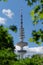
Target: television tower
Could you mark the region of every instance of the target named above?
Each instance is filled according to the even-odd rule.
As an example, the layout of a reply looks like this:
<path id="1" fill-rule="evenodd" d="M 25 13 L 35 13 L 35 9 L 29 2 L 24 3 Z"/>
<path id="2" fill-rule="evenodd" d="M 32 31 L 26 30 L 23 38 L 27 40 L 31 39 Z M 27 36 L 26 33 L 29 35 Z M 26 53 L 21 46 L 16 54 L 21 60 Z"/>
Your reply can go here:
<path id="1" fill-rule="evenodd" d="M 20 42 L 17 43 L 17 46 L 20 46 L 21 48 L 22 49 L 18 50 L 19 56 L 20 54 L 20 59 L 24 59 L 23 58 L 24 55 L 27 51 L 23 49 L 23 47 L 28 45 L 28 43 L 26 42 L 24 42 L 24 37 L 25 39 L 24 32 L 23 22 L 23 18 L 22 11 L 21 12 L 21 17 L 20 28 Z"/>

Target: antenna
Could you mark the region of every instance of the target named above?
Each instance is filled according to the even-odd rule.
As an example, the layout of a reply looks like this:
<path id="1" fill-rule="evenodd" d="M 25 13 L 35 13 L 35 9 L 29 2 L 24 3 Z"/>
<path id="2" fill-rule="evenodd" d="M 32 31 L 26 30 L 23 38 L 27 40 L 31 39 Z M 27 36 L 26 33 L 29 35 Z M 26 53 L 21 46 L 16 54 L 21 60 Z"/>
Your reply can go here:
<path id="1" fill-rule="evenodd" d="M 24 37 L 24 31 L 23 24 L 23 20 L 22 9 L 21 10 L 21 19 L 20 26 L 21 24 L 20 29 L 20 38 L 23 43 Z"/>

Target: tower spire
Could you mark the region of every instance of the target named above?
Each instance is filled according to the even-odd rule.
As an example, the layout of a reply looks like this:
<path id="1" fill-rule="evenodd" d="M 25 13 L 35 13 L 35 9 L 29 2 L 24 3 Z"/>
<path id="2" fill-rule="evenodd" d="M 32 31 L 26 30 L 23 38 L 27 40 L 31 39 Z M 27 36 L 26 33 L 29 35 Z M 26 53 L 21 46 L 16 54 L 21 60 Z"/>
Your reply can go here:
<path id="1" fill-rule="evenodd" d="M 23 20 L 22 9 L 21 12 L 21 20 L 20 25 L 21 23 L 20 30 L 20 38 L 23 43 L 24 37 L 24 31 L 23 24 Z"/>
<path id="2" fill-rule="evenodd" d="M 23 47 L 28 45 L 28 43 L 26 42 L 24 42 L 24 29 L 23 24 L 23 20 L 22 9 L 21 12 L 21 17 L 20 21 L 21 19 L 20 24 L 20 39 L 21 41 L 17 43 L 17 46 L 20 46 L 21 48 L 22 49 L 18 50 L 19 56 L 20 54 L 20 59 L 23 59 L 24 55 L 27 51 L 23 49 Z"/>

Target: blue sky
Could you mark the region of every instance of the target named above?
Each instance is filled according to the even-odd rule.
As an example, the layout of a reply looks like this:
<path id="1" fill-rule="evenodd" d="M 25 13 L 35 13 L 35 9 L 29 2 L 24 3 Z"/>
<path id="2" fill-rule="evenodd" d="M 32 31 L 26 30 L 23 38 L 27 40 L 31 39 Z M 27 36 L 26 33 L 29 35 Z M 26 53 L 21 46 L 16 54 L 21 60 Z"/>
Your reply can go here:
<path id="1" fill-rule="evenodd" d="M 19 32 L 15 33 L 11 31 L 8 32 L 13 36 L 14 40 L 14 44 L 18 44 L 16 43 L 19 42 L 19 35 L 20 21 L 20 10 L 23 9 L 22 14 L 23 12 L 23 21 L 25 34 L 25 38 L 24 41 L 28 42 L 28 46 L 30 47 L 34 47 L 39 46 L 37 44 L 33 43 L 31 43 L 28 41 L 31 36 L 32 36 L 31 33 L 34 28 L 33 24 L 32 23 L 32 19 L 30 15 L 30 12 L 35 5 L 32 7 L 27 6 L 27 2 L 24 0 L 8 0 L 8 2 L 0 2 L 0 24 L 3 24 L 5 27 L 9 27 L 9 26 L 14 24 L 15 25 L 18 27 L 18 31 Z M 42 28 L 42 26 L 39 22 L 39 26 L 38 24 L 36 29 L 38 30 L 38 28 Z M 43 45 L 42 43 L 41 46 Z M 7 14 L 6 15 L 6 13 L 7 13 Z M 2 20 L 2 23 L 1 22 Z"/>

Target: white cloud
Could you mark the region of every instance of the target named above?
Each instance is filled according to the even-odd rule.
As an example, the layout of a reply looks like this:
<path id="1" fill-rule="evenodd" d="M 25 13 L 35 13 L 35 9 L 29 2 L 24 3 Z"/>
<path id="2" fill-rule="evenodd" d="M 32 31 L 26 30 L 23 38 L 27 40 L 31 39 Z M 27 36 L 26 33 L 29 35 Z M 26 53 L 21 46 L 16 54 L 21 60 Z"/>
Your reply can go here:
<path id="1" fill-rule="evenodd" d="M 0 17 L 0 24 L 5 24 L 6 20 L 5 18 Z"/>
<path id="2" fill-rule="evenodd" d="M 39 46 L 41 47 L 35 47 L 27 48 L 29 47 L 24 47 L 25 50 L 27 50 L 27 53 L 24 55 L 27 56 L 31 57 L 32 55 L 39 54 L 43 54 L 43 46 Z"/>
<path id="3" fill-rule="evenodd" d="M 31 56 L 35 54 L 43 54 L 43 46 L 37 47 L 33 47 L 29 48 L 27 45 L 25 48 L 24 46 L 24 50 L 27 50 L 27 54 L 26 52 L 25 56 L 28 55 L 26 56 Z M 17 51 L 19 49 L 20 51 L 20 47 L 17 46 L 16 49 Z"/>
<path id="4" fill-rule="evenodd" d="M 41 47 L 30 47 L 32 48 L 24 47 L 24 49 L 25 49 L 29 52 L 38 53 L 42 53 L 43 55 L 43 46 L 39 46 Z"/>
<path id="5" fill-rule="evenodd" d="M 4 9 L 3 8 L 2 13 L 6 15 L 7 17 L 12 18 L 14 14 L 10 9 Z"/>

